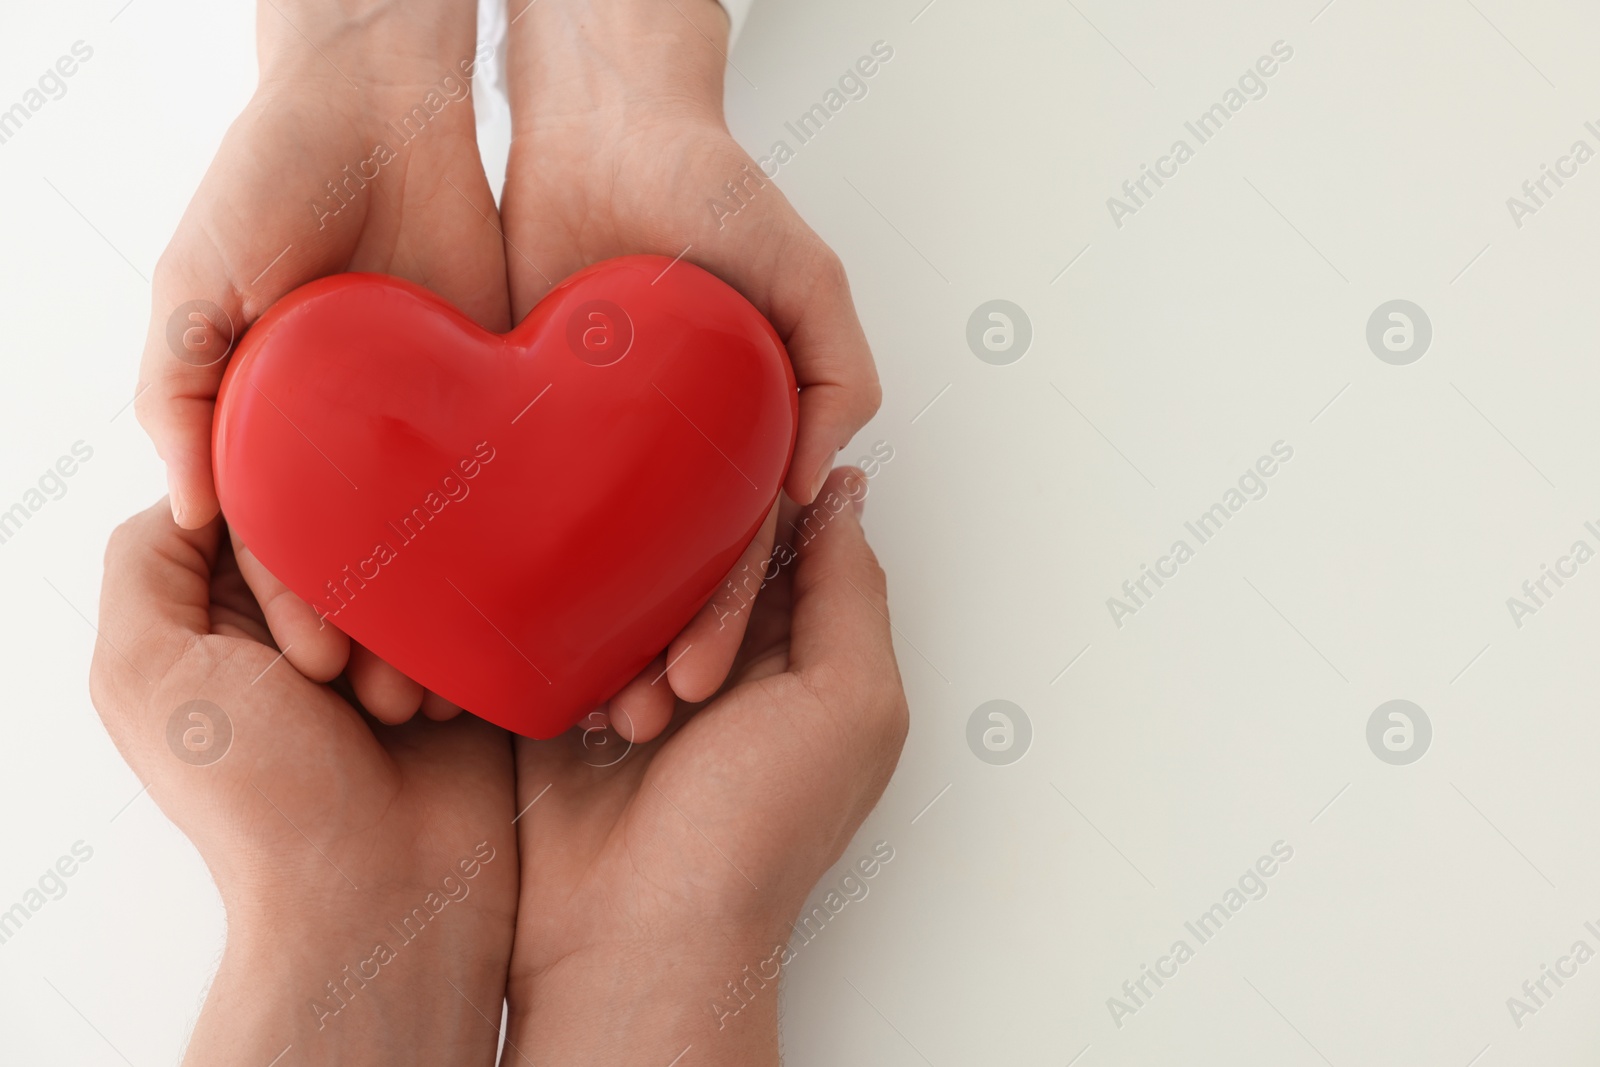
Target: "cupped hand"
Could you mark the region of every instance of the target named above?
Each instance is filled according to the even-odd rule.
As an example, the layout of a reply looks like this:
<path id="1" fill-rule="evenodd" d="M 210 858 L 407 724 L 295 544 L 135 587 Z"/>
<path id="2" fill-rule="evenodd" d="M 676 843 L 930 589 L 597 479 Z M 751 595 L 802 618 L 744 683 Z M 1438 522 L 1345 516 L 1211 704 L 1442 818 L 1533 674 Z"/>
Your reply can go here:
<path id="1" fill-rule="evenodd" d="M 667 735 L 645 745 L 587 745 L 573 735 L 547 742 L 516 742 L 522 881 L 510 988 L 513 1044 L 531 1062 L 656 1062 L 668 1062 L 689 1042 L 700 1064 L 774 1062 L 771 1028 L 746 1022 L 739 1035 L 709 1040 L 724 1027 L 709 1005 L 790 939 L 791 923 L 818 878 L 836 861 L 889 781 L 906 733 L 909 717 L 891 643 L 883 574 L 867 544 L 852 501 L 864 499 L 867 485 L 859 471 L 837 470 L 812 507 L 786 506 L 774 577 L 756 605 L 727 687 L 703 707 L 679 703 Z M 774 992 L 752 1016 L 776 1010 Z"/>
<path id="2" fill-rule="evenodd" d="M 768 317 L 786 343 L 800 389 L 800 433 L 785 489 L 790 499 L 809 504 L 832 467 L 834 456 L 877 410 L 882 392 L 840 260 L 798 215 L 776 185 L 732 138 L 722 118 L 722 77 L 728 22 L 716 0 L 685 0 L 667 5 L 651 0 L 540 0 L 511 26 L 511 97 L 514 131 L 503 206 L 513 317 L 522 317 L 552 285 L 585 265 L 619 254 L 656 253 L 692 261 L 727 281 Z M 722 685 L 749 620 L 748 601 L 760 581 L 750 568 L 765 559 L 773 541 L 770 523 L 715 596 L 635 684 L 627 713 L 610 704 L 609 719 L 627 738 L 647 740 L 666 726 L 674 697 L 702 701 Z M 664 671 L 667 685 L 647 686 Z"/>
<path id="3" fill-rule="evenodd" d="M 268 1062 L 292 1042 L 298 1063 L 493 1062 L 518 890 L 512 751 L 507 733 L 471 716 L 386 727 L 363 715 L 334 687 L 309 681 L 281 658 L 217 519 L 198 530 L 182 530 L 163 501 L 119 526 L 107 551 L 90 693 L 114 742 L 160 808 L 192 841 L 215 879 L 228 915 L 228 946 L 185 1062 Z"/>
<path id="4" fill-rule="evenodd" d="M 214 401 L 232 342 L 281 295 L 318 277 L 347 270 L 385 272 L 419 283 L 449 300 L 487 329 L 503 332 L 510 324 L 502 240 L 495 205 L 478 153 L 468 75 L 477 62 L 471 4 L 417 4 L 406 12 L 343 18 L 340 5 L 281 0 L 262 8 L 260 39 L 263 73 L 257 93 L 230 129 L 157 267 L 135 408 L 167 467 L 173 514 L 186 529 L 203 528 L 219 511 L 210 458 Z M 347 670 L 365 707 L 388 722 L 404 721 L 420 708 L 437 718 L 457 711 L 348 639 L 267 572 L 243 546 L 235 545 L 239 567 L 261 603 L 272 635 L 295 669 L 323 681 Z"/>

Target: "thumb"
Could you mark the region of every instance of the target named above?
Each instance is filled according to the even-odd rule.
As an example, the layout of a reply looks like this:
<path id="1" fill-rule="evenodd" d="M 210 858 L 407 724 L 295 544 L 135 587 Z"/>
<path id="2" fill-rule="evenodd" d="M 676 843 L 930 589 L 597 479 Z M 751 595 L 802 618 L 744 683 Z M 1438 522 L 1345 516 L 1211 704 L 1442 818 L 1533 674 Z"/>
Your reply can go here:
<path id="1" fill-rule="evenodd" d="M 787 532 L 794 537 L 799 559 L 794 578 L 789 670 L 802 676 L 811 687 L 828 698 L 823 703 L 849 717 L 848 734 L 859 735 L 862 719 L 879 719 L 885 728 L 904 735 L 906 710 L 904 693 L 894 652 L 885 575 L 865 537 L 857 512 L 867 493 L 867 480 L 861 471 L 848 467 L 835 470 L 824 482 L 814 504 L 799 510 Z"/>
<path id="2" fill-rule="evenodd" d="M 271 304 L 298 285 L 340 268 L 347 262 L 361 226 L 359 211 L 344 212 L 325 226 L 314 226 L 305 202 L 284 194 L 285 183 L 315 162 L 306 156 L 303 167 L 279 173 L 261 162 L 270 151 L 279 149 L 283 134 L 254 108 L 234 124 L 189 206 L 153 275 L 151 311 L 142 356 L 134 410 L 168 468 L 171 509 L 180 527 L 198 530 L 216 516 L 219 507 L 212 474 L 210 440 L 215 400 L 231 351 L 245 328 Z"/>
<path id="3" fill-rule="evenodd" d="M 224 252 L 202 233 L 203 228 L 186 217 L 157 267 L 152 284 L 152 305 L 142 358 L 134 411 L 168 469 L 171 510 L 178 525 L 188 529 L 200 529 L 218 515 L 219 506 L 212 474 L 210 439 L 217 393 L 233 347 L 249 322 L 283 293 L 322 272 L 322 265 L 294 255 L 301 250 L 290 244 L 279 262 L 242 265 L 256 280 L 236 278 Z"/>
<path id="4" fill-rule="evenodd" d="M 201 527 L 217 515 L 218 504 L 211 471 L 210 440 L 214 402 L 227 359 L 244 324 L 241 296 L 223 273 L 210 268 L 213 250 L 181 247 L 181 234 L 162 257 L 153 281 L 152 310 L 141 362 L 139 390 L 135 399 L 135 412 L 168 469 L 169 500 L 174 518 L 184 528 Z"/>
<path id="5" fill-rule="evenodd" d="M 112 535 L 106 549 L 96 646 L 90 674 L 91 696 L 115 737 L 119 732 L 113 719 L 141 708 L 172 664 L 178 661 L 197 636 L 210 632 L 210 583 L 219 548 L 221 524 L 215 521 L 196 531 L 175 527 L 165 503 L 158 502 L 120 525 Z"/>

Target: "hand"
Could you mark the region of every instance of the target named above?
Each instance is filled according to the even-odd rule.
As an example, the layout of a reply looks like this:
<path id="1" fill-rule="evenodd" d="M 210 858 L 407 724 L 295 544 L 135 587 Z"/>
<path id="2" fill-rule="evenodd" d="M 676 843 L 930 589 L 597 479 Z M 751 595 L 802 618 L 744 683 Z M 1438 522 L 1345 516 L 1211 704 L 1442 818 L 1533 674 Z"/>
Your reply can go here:
<path id="1" fill-rule="evenodd" d="M 307 281 L 345 270 L 377 271 L 408 278 L 448 299 L 488 330 L 503 331 L 510 325 L 503 250 L 493 198 L 479 159 L 467 71 L 474 67 L 475 10 L 467 0 L 434 0 L 358 17 L 340 3 L 276 0 L 260 8 L 261 77 L 258 91 L 229 132 L 156 270 L 136 411 L 167 465 L 173 514 L 184 528 L 201 529 L 218 514 L 210 454 L 214 402 L 231 342 L 275 300 Z M 346 669 L 364 706 L 385 721 L 401 722 L 419 709 L 441 718 L 457 710 L 411 681 L 319 619 L 312 608 L 270 575 L 243 546 L 235 545 L 239 567 L 264 608 L 268 627 L 292 666 L 315 680 L 330 680 Z"/>
<path id="2" fill-rule="evenodd" d="M 508 734 L 472 716 L 376 728 L 334 689 L 305 679 L 278 657 L 259 608 L 243 582 L 218 520 L 198 530 L 181 530 L 163 501 L 121 525 L 108 547 L 90 694 L 116 745 L 162 810 L 193 842 L 217 883 L 228 917 L 227 947 L 188 1048 L 185 1063 L 269 1063 L 292 1044 L 295 1064 L 494 1063 L 517 895 L 512 753 Z"/>
<path id="3" fill-rule="evenodd" d="M 813 500 L 838 451 L 877 409 L 881 395 L 870 352 L 839 259 L 802 220 L 777 188 L 731 137 L 722 118 L 722 80 L 728 21 L 715 0 L 541 0 L 525 9 L 511 27 L 511 99 L 514 129 L 503 208 L 513 315 L 519 320 L 553 284 L 591 262 L 631 252 L 682 256 L 729 282 L 769 318 L 787 345 L 801 390 L 799 439 L 785 491 L 802 504 Z M 632 688 L 625 714 L 612 701 L 609 719 L 626 738 L 646 741 L 666 726 L 675 696 L 692 702 L 707 699 L 725 679 L 749 618 L 743 579 L 771 550 L 771 523 L 721 590 Z M 727 182 L 740 187 L 745 205 L 731 218 L 712 209 L 712 201 L 728 203 Z M 666 685 L 648 685 L 665 671 Z"/>
<path id="4" fill-rule="evenodd" d="M 767 965 L 793 937 L 792 922 L 817 879 L 840 855 L 889 781 L 906 734 L 908 718 L 887 620 L 884 579 L 849 501 L 863 499 L 867 486 L 859 471 L 837 470 L 814 507 L 787 506 L 781 526 L 799 554 L 779 550 L 775 562 L 788 561 L 758 601 L 727 690 L 702 708 L 679 704 L 670 734 L 616 759 L 569 736 L 546 742 L 516 740 L 522 878 L 511 976 L 507 1063 L 668 1063 L 691 1043 L 696 1064 L 777 1064 L 776 989 L 754 990 L 749 1007 L 730 1019 L 711 1005 L 731 998 L 726 986 Z"/>

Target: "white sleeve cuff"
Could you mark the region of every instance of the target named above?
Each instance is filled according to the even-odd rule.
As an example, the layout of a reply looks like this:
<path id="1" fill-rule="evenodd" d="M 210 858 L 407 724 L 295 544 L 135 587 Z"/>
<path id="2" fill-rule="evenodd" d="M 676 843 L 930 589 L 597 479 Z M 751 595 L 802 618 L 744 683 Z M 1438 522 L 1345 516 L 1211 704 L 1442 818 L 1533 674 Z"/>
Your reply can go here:
<path id="1" fill-rule="evenodd" d="M 730 50 L 737 38 L 746 20 L 752 0 L 719 0 L 729 16 L 731 25 L 729 37 L 729 44 Z"/>

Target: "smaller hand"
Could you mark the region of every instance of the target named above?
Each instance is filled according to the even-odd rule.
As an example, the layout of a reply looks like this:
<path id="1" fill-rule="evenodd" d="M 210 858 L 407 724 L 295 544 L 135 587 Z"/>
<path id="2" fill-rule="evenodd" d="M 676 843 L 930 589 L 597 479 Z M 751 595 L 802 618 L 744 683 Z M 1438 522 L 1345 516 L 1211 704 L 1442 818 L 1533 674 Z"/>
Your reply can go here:
<path id="1" fill-rule="evenodd" d="M 553 284 L 590 263 L 620 254 L 653 253 L 682 258 L 704 267 L 736 288 L 771 321 L 787 346 L 801 392 L 799 438 L 784 490 L 795 502 L 813 501 L 840 450 L 877 410 L 882 393 L 841 261 L 800 217 L 775 184 L 732 138 L 722 117 L 722 81 L 728 22 L 715 0 L 601 0 L 541 0 L 511 27 L 513 138 L 503 205 L 513 316 L 519 320 Z M 606 708 L 612 723 L 627 739 L 648 740 L 665 728 L 675 699 L 700 702 L 713 694 L 727 676 L 749 620 L 748 600 L 760 583 L 751 566 L 765 560 L 774 541 L 771 521 L 715 596 L 645 673 Z M 730 201 L 743 205 L 730 217 Z M 666 685 L 650 684 L 665 672 Z"/>
<path id="2" fill-rule="evenodd" d="M 506 733 L 468 715 L 446 724 L 419 718 L 399 728 L 378 725 L 350 706 L 348 686 L 322 686 L 299 675 L 273 644 L 261 610 L 246 586 L 217 519 L 198 530 L 180 529 L 164 500 L 119 526 L 108 548 L 90 692 L 112 739 L 157 804 L 193 842 L 216 882 L 228 915 L 227 948 L 189 1047 L 186 1063 L 268 1063 L 292 1042 L 298 1064 L 493 1063 L 518 888 L 511 749 Z"/>

